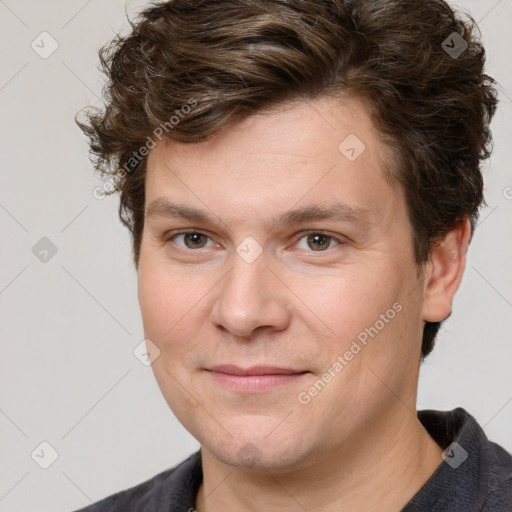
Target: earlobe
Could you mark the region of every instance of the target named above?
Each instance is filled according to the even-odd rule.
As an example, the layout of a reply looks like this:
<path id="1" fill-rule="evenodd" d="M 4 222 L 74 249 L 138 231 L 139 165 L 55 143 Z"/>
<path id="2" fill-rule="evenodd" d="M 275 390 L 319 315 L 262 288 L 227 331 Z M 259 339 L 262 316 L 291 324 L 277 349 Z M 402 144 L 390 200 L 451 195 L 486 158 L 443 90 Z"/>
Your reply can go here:
<path id="1" fill-rule="evenodd" d="M 422 320 L 430 322 L 439 322 L 447 318 L 451 312 L 452 301 L 462 279 L 466 262 L 466 255 L 471 236 L 471 225 L 468 217 L 458 222 L 440 243 L 436 245 L 432 251 L 426 270 L 424 286 L 424 299 L 422 313 Z"/>

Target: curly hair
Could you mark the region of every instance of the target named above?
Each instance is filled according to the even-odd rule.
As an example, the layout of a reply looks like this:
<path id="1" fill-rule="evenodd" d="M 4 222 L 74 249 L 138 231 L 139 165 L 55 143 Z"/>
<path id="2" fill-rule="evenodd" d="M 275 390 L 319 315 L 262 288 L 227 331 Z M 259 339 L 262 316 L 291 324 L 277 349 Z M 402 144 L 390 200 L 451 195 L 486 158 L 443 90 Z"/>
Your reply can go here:
<path id="1" fill-rule="evenodd" d="M 183 142 L 203 142 L 231 122 L 287 101 L 316 99 L 325 95 L 344 94 L 364 102 L 387 150 L 393 156 L 392 179 L 403 187 L 411 226 L 416 265 L 427 262 L 432 250 L 458 222 L 469 216 L 472 234 L 484 199 L 480 162 L 490 156 L 492 141 L 489 125 L 497 106 L 496 80 L 483 73 L 485 54 L 477 24 L 469 14 L 456 13 L 444 0 L 171 0 L 164 3 L 152 2 L 130 25 L 132 30 L 125 36 L 118 35 L 99 50 L 101 69 L 108 79 L 104 88 L 104 109 L 88 107 L 85 122 L 75 121 L 89 138 L 91 159 L 96 169 L 111 181 L 108 193 L 120 192 L 119 217 L 132 234 L 132 256 L 137 270 L 144 222 L 146 156 L 161 136 Z M 431 353 L 441 322 L 425 322 L 421 358 Z"/>

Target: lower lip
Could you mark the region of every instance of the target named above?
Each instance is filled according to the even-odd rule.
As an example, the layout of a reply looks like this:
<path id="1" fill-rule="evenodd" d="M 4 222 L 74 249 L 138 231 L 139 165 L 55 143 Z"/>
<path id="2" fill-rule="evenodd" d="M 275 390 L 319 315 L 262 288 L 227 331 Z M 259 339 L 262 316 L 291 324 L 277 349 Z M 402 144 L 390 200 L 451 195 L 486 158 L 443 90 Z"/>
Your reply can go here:
<path id="1" fill-rule="evenodd" d="M 269 391 L 285 384 L 297 381 L 306 375 L 308 372 L 293 374 L 254 375 L 246 376 L 228 374 L 214 371 L 208 371 L 217 382 L 230 389 L 239 392 L 253 393 Z"/>

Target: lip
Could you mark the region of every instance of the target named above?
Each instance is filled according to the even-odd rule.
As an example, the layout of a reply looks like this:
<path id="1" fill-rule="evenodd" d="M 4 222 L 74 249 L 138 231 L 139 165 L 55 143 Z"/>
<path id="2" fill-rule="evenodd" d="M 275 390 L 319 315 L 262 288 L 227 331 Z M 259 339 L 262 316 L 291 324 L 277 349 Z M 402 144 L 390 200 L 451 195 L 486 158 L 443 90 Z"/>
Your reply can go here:
<path id="1" fill-rule="evenodd" d="M 245 369 L 232 365 L 218 365 L 207 370 L 215 382 L 233 391 L 240 393 L 258 393 L 267 392 L 288 384 L 299 381 L 310 372 L 279 367 L 263 366 L 255 366 Z"/>
<path id="2" fill-rule="evenodd" d="M 239 367 L 235 365 L 227 364 L 213 366 L 207 370 L 231 375 L 246 376 L 254 376 L 277 375 L 291 375 L 307 372 L 304 370 L 296 370 L 287 368 L 270 366 L 255 366 L 245 369 Z"/>

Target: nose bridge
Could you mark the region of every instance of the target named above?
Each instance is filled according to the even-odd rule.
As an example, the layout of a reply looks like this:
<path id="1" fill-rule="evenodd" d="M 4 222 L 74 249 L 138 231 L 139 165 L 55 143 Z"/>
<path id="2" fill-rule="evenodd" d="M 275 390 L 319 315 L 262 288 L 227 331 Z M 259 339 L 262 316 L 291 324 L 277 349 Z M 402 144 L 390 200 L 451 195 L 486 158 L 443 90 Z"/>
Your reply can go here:
<path id="1" fill-rule="evenodd" d="M 231 269 L 223 280 L 212 313 L 212 320 L 216 326 L 222 326 L 227 330 L 238 336 L 246 336 L 259 327 L 264 326 L 282 329 L 286 325 L 288 314 L 285 306 L 286 302 L 282 294 L 283 290 L 279 286 L 274 275 L 267 267 L 268 262 L 265 252 L 261 251 L 259 255 L 253 259 L 255 253 L 250 241 L 246 241 L 241 243 L 231 258 Z"/>

